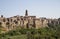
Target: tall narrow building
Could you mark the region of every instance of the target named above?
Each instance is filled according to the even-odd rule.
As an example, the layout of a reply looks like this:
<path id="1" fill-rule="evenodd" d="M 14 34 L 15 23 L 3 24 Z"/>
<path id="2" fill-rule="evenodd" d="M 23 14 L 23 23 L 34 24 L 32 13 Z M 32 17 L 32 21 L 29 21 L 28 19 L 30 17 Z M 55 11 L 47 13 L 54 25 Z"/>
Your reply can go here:
<path id="1" fill-rule="evenodd" d="M 25 16 L 28 16 L 28 10 L 25 11 Z"/>

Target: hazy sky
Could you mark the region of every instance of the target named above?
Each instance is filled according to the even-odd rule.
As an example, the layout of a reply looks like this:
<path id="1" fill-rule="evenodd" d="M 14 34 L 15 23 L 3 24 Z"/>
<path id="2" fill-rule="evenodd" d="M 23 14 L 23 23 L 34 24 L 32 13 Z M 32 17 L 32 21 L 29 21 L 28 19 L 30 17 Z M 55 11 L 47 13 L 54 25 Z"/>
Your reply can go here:
<path id="1" fill-rule="evenodd" d="M 12 17 L 10 16 L 20 15 L 20 16 L 25 14 L 25 10 L 27 9 L 29 13 L 27 14 L 32 15 L 34 15 L 38 17 L 43 17 L 52 18 L 50 17 L 55 18 L 59 18 L 60 16 L 60 0 L 0 0 L 0 15 L 4 15 L 6 17 Z"/>

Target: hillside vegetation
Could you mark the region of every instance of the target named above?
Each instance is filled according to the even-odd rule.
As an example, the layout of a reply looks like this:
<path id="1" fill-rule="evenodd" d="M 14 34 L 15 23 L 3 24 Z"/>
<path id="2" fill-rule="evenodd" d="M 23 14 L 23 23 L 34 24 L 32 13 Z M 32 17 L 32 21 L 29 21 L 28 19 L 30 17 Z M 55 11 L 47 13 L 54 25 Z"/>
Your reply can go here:
<path id="1" fill-rule="evenodd" d="M 60 39 L 60 25 L 56 25 L 56 26 L 51 25 L 48 27 L 38 29 L 32 28 L 34 29 L 30 28 L 32 29 L 25 29 L 21 28 L 23 29 L 18 28 L 14 30 L 9 31 L 5 33 L 3 33 L 1 34 L 0 32 L 0 39 Z M 1 32 L 1 29 L 0 31 Z"/>

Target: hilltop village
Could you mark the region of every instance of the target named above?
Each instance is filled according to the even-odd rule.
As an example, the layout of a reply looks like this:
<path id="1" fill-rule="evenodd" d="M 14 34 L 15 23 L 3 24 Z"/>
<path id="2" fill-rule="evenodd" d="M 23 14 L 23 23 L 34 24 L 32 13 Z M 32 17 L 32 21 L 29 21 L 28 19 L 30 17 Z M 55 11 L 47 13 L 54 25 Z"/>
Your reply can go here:
<path id="1" fill-rule="evenodd" d="M 44 17 L 40 18 L 36 18 L 36 16 L 29 16 L 28 14 L 28 10 L 25 11 L 25 16 L 19 16 L 19 15 L 8 18 L 6 18 L 2 15 L 1 14 L 0 21 L 0 29 L 2 26 L 3 30 L 8 30 L 6 31 L 14 29 L 18 27 L 27 28 L 34 28 L 38 29 L 42 27 L 47 27 L 52 24 L 55 25 L 56 25 L 60 24 L 60 18 L 58 19 L 54 19 L 42 18 Z"/>

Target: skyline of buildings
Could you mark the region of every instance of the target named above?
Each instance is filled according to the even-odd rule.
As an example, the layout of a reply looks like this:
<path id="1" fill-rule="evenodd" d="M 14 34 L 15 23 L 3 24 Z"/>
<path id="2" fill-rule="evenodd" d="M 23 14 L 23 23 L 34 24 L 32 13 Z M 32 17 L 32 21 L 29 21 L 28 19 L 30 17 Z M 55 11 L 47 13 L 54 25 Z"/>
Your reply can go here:
<path id="1" fill-rule="evenodd" d="M 42 17 L 51 18 L 59 18 L 60 17 L 59 13 L 60 15 L 60 0 L 0 0 L 0 15 L 4 15 L 6 17 L 10 17 L 18 15 L 22 16 L 20 15 L 24 15 L 25 10 L 27 9 L 29 11 L 29 15 L 33 15 L 32 16 L 34 15 L 38 17 Z"/>

